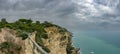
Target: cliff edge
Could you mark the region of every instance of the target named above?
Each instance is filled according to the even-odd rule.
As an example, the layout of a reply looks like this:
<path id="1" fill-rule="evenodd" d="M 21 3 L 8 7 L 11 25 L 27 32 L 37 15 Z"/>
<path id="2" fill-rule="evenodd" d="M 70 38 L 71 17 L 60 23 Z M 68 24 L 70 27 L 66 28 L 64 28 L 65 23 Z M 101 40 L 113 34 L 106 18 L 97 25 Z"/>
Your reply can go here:
<path id="1" fill-rule="evenodd" d="M 12 23 L 8 23 L 4 18 L 4 20 L 2 19 L 0 23 L 0 29 L 1 27 L 0 34 L 0 54 L 78 54 L 78 49 L 77 49 L 72 46 L 72 40 L 71 42 L 72 35 L 69 31 L 64 28 L 61 27 L 57 25 L 47 22 L 41 23 L 38 21 L 35 22 L 37 23 L 33 23 L 32 20 L 23 19 L 19 19 L 18 21 Z"/>

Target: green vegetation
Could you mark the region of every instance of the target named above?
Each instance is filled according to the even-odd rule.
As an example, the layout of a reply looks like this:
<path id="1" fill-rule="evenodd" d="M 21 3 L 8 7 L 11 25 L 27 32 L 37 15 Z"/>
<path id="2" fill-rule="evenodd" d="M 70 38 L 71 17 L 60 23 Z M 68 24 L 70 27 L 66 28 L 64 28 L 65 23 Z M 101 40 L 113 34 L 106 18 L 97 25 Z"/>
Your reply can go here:
<path id="1" fill-rule="evenodd" d="M 46 47 L 43 45 L 42 38 L 47 39 L 48 37 L 48 35 L 47 35 L 45 30 L 43 30 L 47 27 L 53 27 L 53 26 L 61 29 L 58 31 L 61 33 L 68 32 L 66 29 L 59 26 L 46 21 L 42 23 L 39 22 L 41 21 L 36 21 L 35 23 L 30 19 L 20 19 L 14 22 L 10 23 L 7 22 L 5 18 L 3 18 L 2 20 L 1 18 L 0 26 L 0 30 L 1 32 L 1 28 L 8 28 L 16 30 L 17 31 L 16 35 L 17 33 L 17 37 L 21 37 L 23 41 L 24 40 L 27 38 L 28 38 L 28 33 L 31 33 L 35 31 L 38 32 L 36 34 L 35 41 L 36 41 L 38 45 L 42 46 L 42 47 L 45 51 L 50 52 L 50 50 Z M 9 43 L 6 42 L 1 44 L 5 46 L 2 46 L 2 48 L 7 48 L 5 47 L 9 48 L 10 47 Z M 65 36 L 60 40 L 65 40 L 66 38 L 66 36 Z M 21 48 L 22 47 L 17 47 L 17 50 L 20 50 Z"/>
<path id="2" fill-rule="evenodd" d="M 7 54 L 11 54 L 18 53 L 19 54 L 21 50 L 22 47 L 21 46 L 11 42 L 4 42 L 0 44 L 0 50 L 5 53 Z"/>
<path id="3" fill-rule="evenodd" d="M 67 37 L 66 36 L 62 36 L 64 37 L 61 37 L 60 41 L 61 39 L 61 41 L 66 40 Z"/>
<path id="4" fill-rule="evenodd" d="M 4 42 L 0 44 L 1 49 L 4 48 L 9 48 L 10 47 L 10 43 L 6 42 Z"/>
<path id="5" fill-rule="evenodd" d="M 67 50 L 67 54 L 71 54 L 73 49 L 75 48 L 70 45 L 67 45 L 66 52 Z"/>
<path id="6" fill-rule="evenodd" d="M 17 31 L 17 36 L 20 37 L 22 37 L 22 40 L 25 40 L 27 37 L 28 39 L 28 37 L 27 33 L 22 32 L 18 33 Z"/>
<path id="7" fill-rule="evenodd" d="M 69 42 L 67 45 L 66 52 L 67 50 L 67 54 L 71 54 L 73 52 L 71 51 L 75 49 L 71 44 L 73 43 Z M 68 37 L 68 39 L 69 39 L 69 38 Z"/>

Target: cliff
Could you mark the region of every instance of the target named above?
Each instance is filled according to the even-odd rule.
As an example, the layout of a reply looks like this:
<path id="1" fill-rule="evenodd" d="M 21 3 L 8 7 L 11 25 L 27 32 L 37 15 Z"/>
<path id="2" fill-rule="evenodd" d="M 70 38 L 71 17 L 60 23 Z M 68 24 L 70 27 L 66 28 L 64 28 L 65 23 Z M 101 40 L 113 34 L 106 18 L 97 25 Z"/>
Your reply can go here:
<path id="1" fill-rule="evenodd" d="M 13 26 L 13 22 L 12 25 L 8 23 L 5 24 L 8 26 L 3 26 L 3 25 L 1 22 L 0 25 L 4 27 L 0 27 L 1 28 L 0 35 L 0 54 L 77 54 L 78 50 L 72 46 L 71 37 L 72 39 L 72 34 L 64 28 L 61 27 L 47 22 L 43 23 L 41 23 L 41 24 L 37 21 L 36 25 L 35 23 L 28 24 L 30 23 L 21 22 L 19 22 L 24 24 L 19 25 L 16 26 L 19 26 L 20 28 L 16 27 L 12 27 L 15 26 L 15 23 Z M 29 26 L 29 29 L 27 31 L 26 27 L 28 28 L 27 26 Z M 21 25 L 24 26 L 26 26 L 22 28 L 21 29 Z M 17 23 L 19 24 L 18 21 Z"/>

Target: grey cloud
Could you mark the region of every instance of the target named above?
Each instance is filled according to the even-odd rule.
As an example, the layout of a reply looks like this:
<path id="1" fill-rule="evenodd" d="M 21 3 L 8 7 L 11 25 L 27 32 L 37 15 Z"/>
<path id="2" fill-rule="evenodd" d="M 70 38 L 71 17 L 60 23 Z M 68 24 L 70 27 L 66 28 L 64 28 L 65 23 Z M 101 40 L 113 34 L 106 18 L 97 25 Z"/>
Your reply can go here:
<path id="1" fill-rule="evenodd" d="M 9 0 L 0 0 L 0 10 L 8 10 L 10 7 L 11 6 L 9 2 L 7 1 Z"/>
<path id="2" fill-rule="evenodd" d="M 64 15 L 65 14 L 73 13 L 70 11 L 74 10 L 69 6 L 72 4 L 68 4 L 69 2 L 68 1 L 70 0 L 63 0 L 65 1 L 60 0 L 62 1 L 58 0 L 19 0 L 14 3 L 15 4 L 10 4 L 10 2 L 9 2 L 6 0 L 7 1 L 2 0 L 0 0 L 4 2 L 0 2 L 5 4 L 3 5 L 2 3 L 0 6 L 4 11 L 1 12 L 5 12 L 9 13 L 10 11 L 10 14 L 12 9 L 13 16 L 15 14 L 20 14 L 18 15 L 24 14 L 24 13 L 29 15 L 29 13 L 35 13 L 37 16 L 38 14 L 43 15 L 44 13 L 47 14 L 62 14 L 60 12 L 64 11 Z M 68 12 L 67 9 L 70 9 Z M 10 15 L 12 15 L 11 13 Z"/>
<path id="3" fill-rule="evenodd" d="M 46 20 L 51 21 L 64 27 L 69 28 L 69 30 L 98 30 L 96 29 L 100 30 L 102 29 L 104 30 L 105 28 L 109 28 L 111 29 L 115 27 L 119 27 L 120 21 L 120 1 L 115 10 L 111 10 L 114 12 L 108 13 L 110 12 L 106 10 L 99 8 L 102 7 L 97 4 L 86 2 L 88 3 L 83 2 L 83 4 L 81 1 L 81 5 L 75 4 L 77 3 L 72 2 L 72 0 L 0 0 L 0 18 L 7 18 L 8 21 L 14 21 L 18 19 L 19 18 L 32 18 L 34 20 L 38 20 L 42 21 Z M 81 16 L 76 16 L 76 13 L 79 13 L 80 15 Z M 101 2 L 103 1 L 99 2 L 96 0 L 97 3 L 103 3 Z M 81 0 L 84 1 L 89 1 L 87 0 Z M 105 3 L 102 4 L 105 5 Z M 94 7 L 92 6 L 95 5 Z"/>
<path id="4" fill-rule="evenodd" d="M 7 0 L 0 0 L 1 1 L 0 6 L 2 9 L 0 9 L 0 18 L 6 18 L 10 21 L 14 21 L 18 19 L 19 18 L 31 18 L 35 20 L 46 20 L 53 21 L 58 24 L 63 24 L 60 22 L 65 22 L 66 25 L 68 21 L 71 21 L 73 18 L 72 17 L 75 10 L 74 6 L 70 0 L 16 0 L 18 1 L 12 0 L 16 2 L 12 3 Z M 65 19 L 62 18 L 67 18 L 66 19 L 67 22 L 64 21 Z M 68 18 L 69 20 L 67 20 Z M 64 17 L 63 16 L 64 14 Z M 69 18 L 70 17 L 72 18 Z"/>
<path id="5" fill-rule="evenodd" d="M 42 2 L 44 1 L 38 0 L 27 0 L 29 1 L 25 0 L 17 0 L 14 4 L 10 4 L 12 3 L 7 1 L 10 1 L 8 0 L 5 1 L 0 3 L 4 3 L 2 4 L 1 5 L 4 10 L 10 10 L 8 9 L 15 10 L 24 10 L 22 11 L 27 10 L 32 10 L 36 8 L 40 8 L 43 7 L 44 4 Z M 16 0 L 12 0 L 14 1 Z"/>

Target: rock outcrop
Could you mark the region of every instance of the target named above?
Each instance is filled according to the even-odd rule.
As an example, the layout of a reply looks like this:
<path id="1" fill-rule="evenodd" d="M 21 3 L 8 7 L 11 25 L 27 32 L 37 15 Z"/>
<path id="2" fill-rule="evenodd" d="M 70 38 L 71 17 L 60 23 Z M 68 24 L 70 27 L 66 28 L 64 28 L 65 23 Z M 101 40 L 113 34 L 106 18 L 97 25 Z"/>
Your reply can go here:
<path id="1" fill-rule="evenodd" d="M 20 38 L 16 37 L 16 31 L 12 30 L 13 29 L 4 28 L 2 30 L 1 28 L 0 37 L 0 54 L 25 54 L 25 41 L 24 41 Z"/>
<path id="2" fill-rule="evenodd" d="M 6 28 L 2 28 L 0 34 L 0 54 L 8 54 L 6 53 L 13 54 L 34 54 L 34 50 L 35 52 L 36 50 L 37 54 L 43 54 L 36 48 L 35 48 L 34 44 L 27 38 L 26 40 L 22 40 L 22 38 L 18 37 L 17 38 L 16 31 L 11 29 Z M 77 54 L 77 50 L 78 51 L 76 48 L 72 47 L 71 43 L 71 39 L 70 35 L 71 36 L 69 32 L 66 31 L 62 32 L 60 31 L 63 30 L 57 27 L 48 27 L 46 28 L 45 29 L 46 33 L 48 36 L 48 38 L 46 39 L 42 38 L 43 45 L 49 49 L 51 51 L 47 54 Z M 6 43 L 7 41 L 7 45 L 9 43 L 13 46 L 7 46 L 9 47 L 5 48 L 6 46 L 5 44 L 5 47 L 2 47 L 2 43 L 3 45 L 4 46 L 3 42 L 4 44 L 4 42 Z M 31 37 L 35 42 L 35 34 L 37 33 L 32 33 Z"/>
<path id="3" fill-rule="evenodd" d="M 43 39 L 43 42 L 45 46 L 49 49 L 50 49 L 51 53 L 50 51 L 50 54 L 68 54 L 67 50 L 67 46 L 71 41 L 70 39 L 69 41 L 70 33 L 66 31 L 64 32 L 59 32 L 62 30 L 57 27 L 47 27 L 49 28 L 45 28 L 46 33 L 47 31 L 48 39 Z M 71 54 L 77 54 L 77 50 L 75 48 L 73 49 L 72 50 Z"/>

